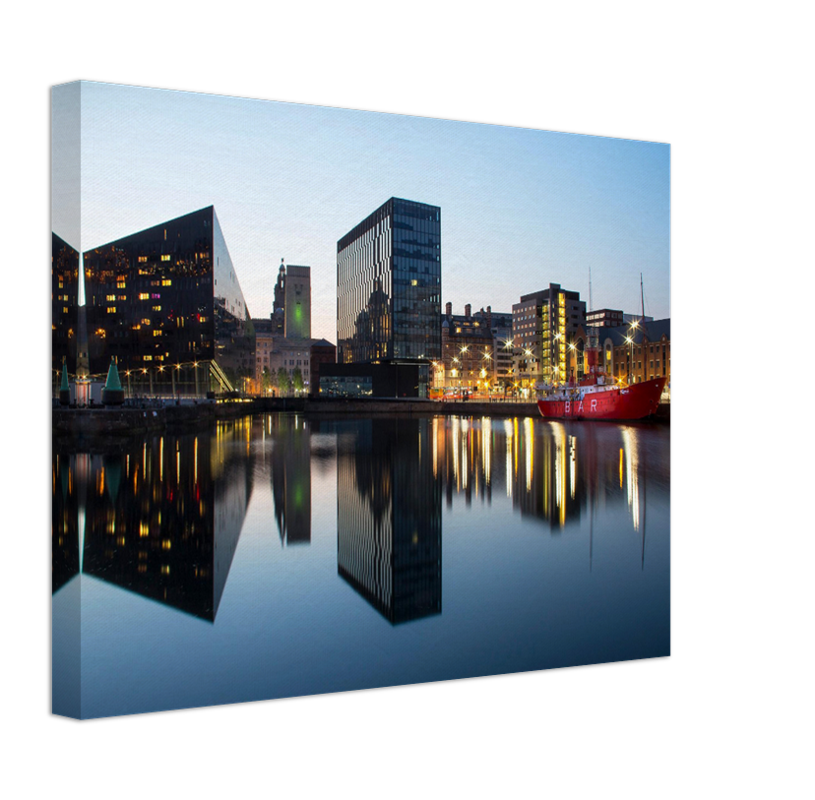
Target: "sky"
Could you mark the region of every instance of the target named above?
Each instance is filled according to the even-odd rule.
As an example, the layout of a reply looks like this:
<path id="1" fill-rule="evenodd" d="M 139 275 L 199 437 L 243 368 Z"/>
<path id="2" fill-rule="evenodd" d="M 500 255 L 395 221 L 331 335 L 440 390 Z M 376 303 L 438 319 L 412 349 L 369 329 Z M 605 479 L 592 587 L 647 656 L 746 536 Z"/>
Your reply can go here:
<path id="1" fill-rule="evenodd" d="M 658 319 L 670 316 L 670 146 L 664 144 L 220 96 L 83 82 L 81 86 L 81 166 L 80 243 L 72 214 L 53 211 L 53 231 L 82 252 L 208 205 L 214 206 L 251 315 L 262 318 L 270 314 L 279 261 L 312 267 L 312 336 L 336 341 L 336 243 L 341 237 L 392 196 L 441 206 L 442 304 L 452 301 L 454 313 L 462 313 L 466 303 L 508 313 L 521 295 L 555 284 L 580 292 L 588 307 L 640 312 L 640 273 L 644 281 L 645 314 Z"/>

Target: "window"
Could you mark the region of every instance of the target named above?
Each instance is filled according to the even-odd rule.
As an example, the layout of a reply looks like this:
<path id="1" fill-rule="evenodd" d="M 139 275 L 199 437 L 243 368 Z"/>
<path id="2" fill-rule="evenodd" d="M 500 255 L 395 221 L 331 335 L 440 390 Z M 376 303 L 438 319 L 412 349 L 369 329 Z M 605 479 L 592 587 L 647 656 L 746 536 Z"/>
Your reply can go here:
<path id="1" fill-rule="evenodd" d="M 161 261 L 164 262 L 168 262 L 171 260 L 171 256 L 169 255 L 162 255 L 161 257 Z"/>

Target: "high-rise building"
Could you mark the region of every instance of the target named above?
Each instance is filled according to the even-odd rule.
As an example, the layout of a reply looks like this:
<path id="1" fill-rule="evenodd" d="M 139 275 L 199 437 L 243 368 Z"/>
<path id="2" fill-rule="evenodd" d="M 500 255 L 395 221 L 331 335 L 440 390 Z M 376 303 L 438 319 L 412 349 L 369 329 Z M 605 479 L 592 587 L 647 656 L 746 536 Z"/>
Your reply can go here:
<path id="1" fill-rule="evenodd" d="M 254 332 L 246 305 L 214 208 L 210 206 L 101 246 L 84 253 L 85 295 L 90 373 L 105 375 L 112 357 L 117 358 L 126 391 L 152 394 L 160 391 L 176 393 L 242 389 L 241 381 L 254 375 Z"/>
<path id="2" fill-rule="evenodd" d="M 441 278 L 440 207 L 396 198 L 391 198 L 337 242 L 337 299 L 338 363 L 344 363 L 423 359 L 429 361 L 441 359 L 440 310 Z"/>
<path id="3" fill-rule="evenodd" d="M 568 351 L 578 327 L 585 324 L 586 308 L 578 292 L 565 290 L 558 284 L 550 284 L 547 289 L 521 296 L 519 304 L 513 304 L 514 372 L 521 386 L 531 386 L 538 381 L 553 382 L 564 382 L 571 378 L 582 378 L 582 359 L 579 374 L 575 376 L 568 375 Z"/>

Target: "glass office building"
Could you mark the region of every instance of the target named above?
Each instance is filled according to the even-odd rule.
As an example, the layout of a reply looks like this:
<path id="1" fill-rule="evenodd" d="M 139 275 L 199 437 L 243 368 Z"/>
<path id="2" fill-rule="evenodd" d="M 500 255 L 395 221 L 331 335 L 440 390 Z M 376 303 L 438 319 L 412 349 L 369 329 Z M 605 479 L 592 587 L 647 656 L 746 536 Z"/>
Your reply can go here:
<path id="1" fill-rule="evenodd" d="M 337 245 L 338 363 L 375 362 L 390 360 L 438 360 L 441 356 L 440 312 L 441 274 L 440 207 L 394 198 L 392 198 L 342 238 Z"/>
<path id="2" fill-rule="evenodd" d="M 127 393 L 201 394 L 205 391 L 226 391 L 243 388 L 242 382 L 254 375 L 254 331 L 246 305 L 214 208 L 210 206 L 88 251 L 84 255 L 85 290 L 90 373 L 105 375 L 112 356 L 117 360 Z"/>

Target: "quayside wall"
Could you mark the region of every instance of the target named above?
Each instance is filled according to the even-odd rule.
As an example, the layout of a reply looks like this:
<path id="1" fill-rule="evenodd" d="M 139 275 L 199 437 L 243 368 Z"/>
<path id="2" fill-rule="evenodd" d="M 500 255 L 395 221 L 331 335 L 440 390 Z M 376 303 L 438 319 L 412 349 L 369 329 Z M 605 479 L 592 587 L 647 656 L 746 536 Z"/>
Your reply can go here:
<path id="1" fill-rule="evenodd" d="M 282 398 L 256 398 L 251 400 L 225 403 L 203 402 L 196 404 L 150 406 L 142 408 L 53 408 L 52 413 L 52 429 L 54 437 L 89 437 L 140 434 L 166 430 L 203 429 L 212 425 L 216 420 L 235 419 L 251 414 L 277 412 L 297 412 L 318 415 L 388 416 L 399 415 L 431 416 L 436 415 L 451 415 L 475 417 L 538 417 L 537 405 L 533 402 L 488 402 L 468 401 L 446 402 L 419 400 L 378 400 Z M 669 404 L 664 404 L 654 419 L 668 422 L 670 418 Z"/>

